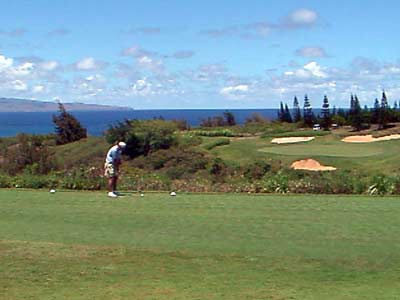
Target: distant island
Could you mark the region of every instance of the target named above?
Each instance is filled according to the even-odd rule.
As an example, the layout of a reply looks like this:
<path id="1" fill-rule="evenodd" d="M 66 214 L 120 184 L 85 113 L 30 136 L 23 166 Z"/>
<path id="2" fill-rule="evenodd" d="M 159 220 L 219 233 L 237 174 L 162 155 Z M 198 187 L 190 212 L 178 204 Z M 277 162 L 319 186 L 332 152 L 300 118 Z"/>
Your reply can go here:
<path id="1" fill-rule="evenodd" d="M 58 110 L 58 102 L 51 102 L 32 100 L 23 99 L 5 98 L 0 98 L 0 112 L 53 112 Z M 68 111 L 123 111 L 134 110 L 131 108 L 127 107 L 104 105 L 91 104 L 79 103 L 62 103 Z"/>

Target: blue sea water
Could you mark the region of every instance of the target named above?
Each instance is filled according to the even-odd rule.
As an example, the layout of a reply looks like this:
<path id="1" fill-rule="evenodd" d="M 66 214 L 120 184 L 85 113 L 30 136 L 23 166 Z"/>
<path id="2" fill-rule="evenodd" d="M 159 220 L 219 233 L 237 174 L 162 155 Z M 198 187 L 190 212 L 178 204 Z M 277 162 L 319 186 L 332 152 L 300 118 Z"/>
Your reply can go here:
<path id="1" fill-rule="evenodd" d="M 138 119 L 142 120 L 162 117 L 166 120 L 181 119 L 186 119 L 191 126 L 198 126 L 202 119 L 219 115 L 221 116 L 226 109 L 182 109 L 180 110 L 142 110 L 120 111 L 77 111 L 72 113 L 81 123 L 88 130 L 88 134 L 94 136 L 101 136 L 110 125 L 126 119 Z M 0 113 L 0 137 L 14 136 L 19 133 L 39 134 L 54 133 L 54 125 L 52 121 L 53 112 L 14 112 L 12 113 Z M 277 117 L 277 109 L 231 109 L 230 112 L 233 113 L 238 124 L 243 124 L 248 116 L 256 112 L 268 119 L 273 120 Z"/>

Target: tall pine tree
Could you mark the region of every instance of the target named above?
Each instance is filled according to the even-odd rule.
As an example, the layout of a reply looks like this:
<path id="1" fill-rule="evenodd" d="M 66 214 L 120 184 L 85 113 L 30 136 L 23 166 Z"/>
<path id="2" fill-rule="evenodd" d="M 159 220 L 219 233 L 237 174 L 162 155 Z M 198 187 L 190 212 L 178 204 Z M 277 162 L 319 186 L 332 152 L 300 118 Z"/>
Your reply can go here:
<path id="1" fill-rule="evenodd" d="M 311 106 L 310 102 L 307 95 L 305 95 L 304 102 L 303 110 L 303 114 L 304 124 L 309 127 L 312 127 L 314 122 L 314 117 Z"/>
<path id="2" fill-rule="evenodd" d="M 284 115 L 285 113 L 283 103 L 281 100 L 280 105 L 280 109 L 278 111 L 278 117 L 279 121 L 284 122 Z"/>
<path id="3" fill-rule="evenodd" d="M 383 90 L 382 95 L 382 97 L 380 107 L 378 122 L 379 129 L 383 129 L 386 128 L 389 121 L 389 115 L 390 115 L 388 102 L 387 99 L 385 92 Z"/>
<path id="4" fill-rule="evenodd" d="M 329 106 L 329 102 L 327 96 L 325 95 L 323 100 L 322 111 L 321 109 L 322 120 L 321 125 L 324 130 L 329 130 L 330 127 L 332 123 Z"/>
<path id="5" fill-rule="evenodd" d="M 377 98 L 376 97 L 374 104 L 374 106 L 371 112 L 371 123 L 374 124 L 378 124 L 379 120 L 380 110 L 380 104 Z"/>
<path id="6" fill-rule="evenodd" d="M 353 104 L 351 116 L 350 117 L 351 125 L 354 129 L 358 131 L 362 129 L 362 110 L 357 95 L 353 96 L 355 97 L 351 96 Z"/>
<path id="7" fill-rule="evenodd" d="M 288 105 L 285 103 L 284 117 L 285 121 L 285 122 L 290 123 L 294 122 L 293 121 Z"/>
<path id="8" fill-rule="evenodd" d="M 301 112 L 298 100 L 296 96 L 294 97 L 293 106 L 293 122 L 297 123 L 301 121 L 302 119 Z"/>

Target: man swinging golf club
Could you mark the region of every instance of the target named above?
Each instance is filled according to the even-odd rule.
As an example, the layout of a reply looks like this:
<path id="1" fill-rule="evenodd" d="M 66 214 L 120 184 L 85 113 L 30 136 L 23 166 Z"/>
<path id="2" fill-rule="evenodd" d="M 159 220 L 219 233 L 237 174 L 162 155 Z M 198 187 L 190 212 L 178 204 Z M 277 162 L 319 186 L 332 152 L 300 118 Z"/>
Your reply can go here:
<path id="1" fill-rule="evenodd" d="M 117 192 L 116 194 L 118 176 L 119 174 L 119 168 L 121 164 L 121 155 L 123 150 L 126 146 L 126 142 L 118 142 L 118 144 L 110 148 L 107 154 L 104 169 L 105 167 L 105 175 L 108 179 L 108 196 L 113 198 L 118 197 Z"/>

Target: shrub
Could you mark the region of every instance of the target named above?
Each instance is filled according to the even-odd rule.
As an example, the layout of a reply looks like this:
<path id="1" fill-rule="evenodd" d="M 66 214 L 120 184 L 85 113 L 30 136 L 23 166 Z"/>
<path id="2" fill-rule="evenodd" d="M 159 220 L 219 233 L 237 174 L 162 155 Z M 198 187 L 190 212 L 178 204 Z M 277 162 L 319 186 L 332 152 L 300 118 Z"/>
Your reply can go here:
<path id="1" fill-rule="evenodd" d="M 200 136 L 192 135 L 191 133 L 189 134 L 185 134 L 178 137 L 178 139 L 177 144 L 178 142 L 179 147 L 183 148 L 187 148 L 197 146 L 201 144 L 203 140 Z"/>
<path id="2" fill-rule="evenodd" d="M 224 161 L 220 158 L 215 158 L 212 162 L 210 166 L 209 171 L 212 175 L 221 175 L 223 171 L 226 167 L 226 165 Z"/>
<path id="3" fill-rule="evenodd" d="M 65 144 L 79 140 L 87 137 L 87 132 L 86 130 L 74 116 L 67 112 L 63 104 L 59 103 L 59 116 L 53 115 L 53 121 L 56 127 L 55 129 L 56 133 L 56 144 L 59 145 Z"/>
<path id="4" fill-rule="evenodd" d="M 167 149 L 177 144 L 177 138 L 174 133 L 177 129 L 177 125 L 172 122 L 156 119 L 154 120 L 146 120 L 142 121 L 138 120 L 126 121 L 114 127 L 110 127 L 106 134 L 107 142 L 114 143 L 120 140 L 124 140 L 127 144 L 124 153 L 128 155 L 131 159 L 143 155 L 147 155 L 152 152 L 162 149 Z"/>
<path id="5" fill-rule="evenodd" d="M 377 195 L 392 194 L 395 190 L 396 187 L 395 182 L 396 184 L 395 178 L 383 175 L 375 175 L 372 179 L 368 188 L 368 193 L 372 195 Z"/>
<path id="6" fill-rule="evenodd" d="M 183 119 L 176 119 L 172 120 L 172 121 L 180 131 L 189 130 L 191 129 L 190 125 L 187 120 Z"/>
<path id="7" fill-rule="evenodd" d="M 270 123 L 270 121 L 259 113 L 255 112 L 256 113 L 252 113 L 250 116 L 246 118 L 245 122 L 245 126 L 257 124 L 260 125 L 265 125 L 269 123 Z"/>
<path id="8" fill-rule="evenodd" d="M 113 144 L 120 141 L 126 141 L 127 139 L 128 133 L 131 128 L 130 121 L 126 120 L 122 122 L 119 122 L 115 125 L 110 125 L 108 129 L 105 134 L 106 141 L 110 144 Z"/>
<path id="9" fill-rule="evenodd" d="M 252 180 L 256 179 L 261 179 L 265 174 L 271 170 L 271 164 L 268 163 L 264 161 L 257 161 L 253 163 L 252 163 L 244 168 L 244 175 L 247 179 Z"/>
<path id="10" fill-rule="evenodd" d="M 264 192 L 281 193 L 285 193 L 289 192 L 289 179 L 287 175 L 286 175 L 282 172 L 278 172 L 278 174 L 271 176 L 265 176 L 262 182 L 262 187 Z"/>
<path id="11" fill-rule="evenodd" d="M 230 140 L 227 138 L 222 138 L 213 141 L 205 145 L 204 148 L 207 150 L 211 150 L 216 147 L 225 145 L 229 145 L 230 144 Z"/>
<path id="12" fill-rule="evenodd" d="M 43 144 L 43 141 L 40 136 L 22 134 L 17 135 L 17 143 L 4 150 L 4 161 L 2 165 L 3 170 L 9 174 L 14 175 L 21 172 L 25 169 L 29 169 L 29 173 L 34 174 L 46 174 L 53 169 L 55 169 L 55 164 L 53 159 L 47 146 Z"/>
<path id="13" fill-rule="evenodd" d="M 4 174 L 0 174 L 0 188 L 8 188 L 12 187 L 12 178 L 9 176 Z"/>
<path id="14" fill-rule="evenodd" d="M 200 127 L 215 127 L 230 126 L 234 126 L 236 125 L 236 121 L 233 113 L 228 111 L 223 112 L 223 116 L 219 116 L 209 117 L 201 120 Z"/>
<path id="15" fill-rule="evenodd" d="M 231 131 L 232 130 L 221 128 L 223 129 L 213 130 L 198 130 L 192 131 L 192 134 L 200 136 L 213 137 L 217 137 L 221 136 L 228 137 L 233 137 L 237 135 Z"/>
<path id="16" fill-rule="evenodd" d="M 100 168 L 90 167 L 92 168 L 81 168 L 74 170 L 68 172 L 63 175 L 62 179 L 59 184 L 61 188 L 77 190 L 98 190 L 106 188 L 106 180 L 103 176 L 103 170 Z"/>
<path id="17" fill-rule="evenodd" d="M 202 153 L 197 152 L 188 150 L 184 150 L 179 148 L 175 148 L 168 151 L 168 159 L 164 165 L 164 169 L 169 178 L 174 179 L 182 178 L 184 175 L 193 174 L 201 170 L 206 169 L 209 159 Z"/>
<path id="18" fill-rule="evenodd" d="M 57 179 L 51 176 L 40 175 L 24 174 L 20 174 L 22 175 L 15 176 L 12 180 L 12 187 L 27 188 L 38 189 L 43 188 L 47 188 L 56 187 L 58 184 Z"/>

